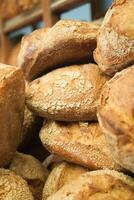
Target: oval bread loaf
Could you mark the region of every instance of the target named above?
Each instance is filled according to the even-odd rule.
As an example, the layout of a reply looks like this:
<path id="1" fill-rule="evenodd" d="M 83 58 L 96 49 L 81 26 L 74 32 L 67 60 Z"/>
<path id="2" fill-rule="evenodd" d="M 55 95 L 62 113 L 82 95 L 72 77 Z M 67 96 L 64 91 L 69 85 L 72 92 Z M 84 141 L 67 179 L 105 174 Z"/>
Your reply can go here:
<path id="1" fill-rule="evenodd" d="M 99 26 L 94 23 L 76 21 L 74 20 L 61 20 L 55 24 L 51 29 L 43 29 L 35 31 L 28 36 L 29 37 L 24 37 L 22 41 L 21 48 L 18 58 L 18 66 L 23 68 L 25 75 L 27 80 L 32 80 L 36 78 L 41 74 L 57 67 L 70 65 L 71 64 L 85 63 L 89 62 L 91 56 L 96 46 L 96 37 L 98 30 Z"/>
<path id="2" fill-rule="evenodd" d="M 102 169 L 107 168 L 121 170 L 121 168 L 114 162 L 110 152 L 107 146 L 104 136 L 100 130 L 98 123 L 93 123 L 89 124 L 88 122 L 66 123 L 50 121 L 47 121 L 42 128 L 40 132 L 40 137 L 43 144 L 45 148 L 47 148 L 50 152 L 60 156 L 62 158 L 66 160 L 89 168 L 90 169 Z"/>
<path id="3" fill-rule="evenodd" d="M 101 89 L 104 84 L 108 79 L 105 75 L 102 75 L 97 65 L 93 64 L 88 64 L 86 65 L 76 65 L 55 70 L 35 80 L 30 83 L 27 89 L 26 96 L 26 101 L 27 105 L 36 115 L 50 119 L 56 120 L 67 121 L 77 121 L 96 120 L 96 110 L 98 105 L 98 101 Z"/>

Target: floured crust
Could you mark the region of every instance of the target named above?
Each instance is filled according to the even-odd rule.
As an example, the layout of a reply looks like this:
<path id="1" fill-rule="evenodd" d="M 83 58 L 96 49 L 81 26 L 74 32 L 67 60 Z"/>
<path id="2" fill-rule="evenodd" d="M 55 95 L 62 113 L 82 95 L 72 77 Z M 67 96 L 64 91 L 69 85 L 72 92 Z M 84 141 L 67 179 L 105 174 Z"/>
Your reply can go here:
<path id="1" fill-rule="evenodd" d="M 19 176 L 17 175 L 13 172 L 9 170 L 0 168 L 0 199 L 3 200 L 33 200 L 33 197 L 25 180 L 24 180 Z"/>
<path id="2" fill-rule="evenodd" d="M 133 101 L 134 97 L 134 83 L 133 79 L 134 75 L 134 66 L 129 67 L 131 68 L 126 69 L 121 72 L 116 74 L 111 80 L 106 83 L 102 91 L 101 97 L 100 100 L 100 106 L 98 110 L 98 116 L 99 122 L 103 132 L 104 132 L 112 154 L 114 159 L 121 165 L 125 168 L 133 172 L 134 172 L 134 111 L 133 113 L 134 107 Z"/>
<path id="3" fill-rule="evenodd" d="M 25 86 L 24 79 L 22 71 L 18 68 L 12 66 L 1 64 L 0 65 L 0 116 L 0 166 L 2 167 L 8 165 L 21 141 L 22 135 L 21 137 L 22 132 L 21 131 L 23 120 L 24 113 L 25 93 Z"/>
<path id="4" fill-rule="evenodd" d="M 43 30 L 38 30 L 22 40 L 21 48 L 18 59 L 18 65 L 23 68 L 27 80 L 32 80 L 36 78 L 41 74 L 57 67 L 84 62 L 89 62 L 90 57 L 92 53 L 96 46 L 96 37 L 98 30 L 99 26 L 93 23 L 76 21 L 74 20 L 61 20 L 55 24 L 52 28 L 48 30 L 43 33 Z"/>
<path id="5" fill-rule="evenodd" d="M 73 123 L 66 123 L 49 121 L 44 124 L 44 125 L 40 132 L 40 137 L 43 144 L 51 153 L 54 153 L 65 159 L 74 163 L 88 167 L 90 169 L 105 169 L 107 168 L 121 170 L 121 169 L 118 164 L 117 166 L 115 163 L 112 158 L 109 150 L 106 143 L 104 135 L 100 131 L 98 123 L 93 123 L 89 124 L 85 122 Z"/>
<path id="6" fill-rule="evenodd" d="M 106 200 L 104 199 L 111 200 L 115 199 L 117 200 L 121 200 L 119 199 L 126 200 L 133 200 L 134 194 L 134 180 L 130 177 L 118 172 L 109 170 L 97 170 L 99 171 L 89 172 L 85 173 L 79 177 L 79 178 L 64 186 L 56 193 L 48 198 L 47 200 L 64 200 L 62 199 L 71 200 L 78 200 L 76 199 L 83 200 L 99 200 L 97 199 Z"/>
<path id="7" fill-rule="evenodd" d="M 73 164 L 70 164 L 66 162 L 63 162 L 55 166 L 54 168 L 50 174 L 45 184 L 43 191 L 43 200 L 47 199 L 50 196 L 56 192 L 60 189 L 66 184 L 75 180 L 82 174 L 87 172 L 88 171 L 84 168 Z"/>
<path id="8" fill-rule="evenodd" d="M 86 65 L 76 65 L 55 70 L 45 75 L 40 78 L 35 80 L 29 84 L 26 94 L 26 101 L 27 105 L 34 113 L 38 115 L 49 119 L 65 121 L 77 121 L 96 120 L 96 109 L 98 105 L 98 101 L 101 89 L 104 84 L 108 79 L 106 76 L 101 74 L 99 69 L 97 65 L 93 64 L 88 64 Z"/>
<path id="9" fill-rule="evenodd" d="M 94 53 L 94 57 L 99 66 L 102 71 L 109 75 L 112 75 L 116 72 L 121 70 L 122 69 L 127 67 L 134 63 L 134 20 L 133 22 L 134 16 L 134 1 L 128 0 L 116 0 L 113 4 L 109 9 L 106 15 L 97 37 L 97 47 Z"/>

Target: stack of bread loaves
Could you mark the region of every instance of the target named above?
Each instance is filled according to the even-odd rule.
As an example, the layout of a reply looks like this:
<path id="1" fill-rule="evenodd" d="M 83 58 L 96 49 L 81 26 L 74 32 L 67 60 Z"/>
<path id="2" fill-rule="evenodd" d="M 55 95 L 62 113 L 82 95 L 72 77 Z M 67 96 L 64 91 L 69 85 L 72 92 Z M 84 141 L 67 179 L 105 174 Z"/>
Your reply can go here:
<path id="1" fill-rule="evenodd" d="M 116 0 L 108 11 L 101 26 L 94 23 L 76 21 L 72 20 L 62 20 L 55 24 L 52 28 L 46 29 L 40 29 L 23 38 L 18 58 L 18 68 L 1 64 L 0 69 L 1 76 L 0 89 L 1 96 L 0 99 L 1 108 L 0 117 L 0 166 L 8 169 L 0 168 L 0 200 L 4 200 L 8 199 L 13 200 L 78 200 L 134 200 L 134 85 L 134 0 Z M 32 144 L 37 139 L 38 133 L 45 150 L 46 149 L 51 153 L 45 160 L 43 164 L 36 158 L 31 155 L 17 152 L 18 146 L 24 147 L 29 145 L 30 140 Z M 43 126 L 39 121 L 44 118 Z"/>

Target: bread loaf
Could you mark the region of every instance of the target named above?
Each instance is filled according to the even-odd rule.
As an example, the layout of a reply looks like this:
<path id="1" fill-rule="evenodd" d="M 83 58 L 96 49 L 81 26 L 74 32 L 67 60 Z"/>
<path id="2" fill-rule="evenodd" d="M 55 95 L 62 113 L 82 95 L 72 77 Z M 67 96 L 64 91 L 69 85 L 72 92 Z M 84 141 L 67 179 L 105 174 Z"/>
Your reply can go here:
<path id="1" fill-rule="evenodd" d="M 57 67 L 70 65 L 71 64 L 85 63 L 89 62 L 91 56 L 96 46 L 96 37 L 98 30 L 99 26 L 93 23 L 76 21 L 74 20 L 61 20 L 54 25 L 49 31 L 43 33 L 43 30 L 38 30 L 32 33 L 27 37 L 22 40 L 21 49 L 18 58 L 18 66 L 23 68 L 25 75 L 27 80 L 32 80 L 38 77 L 39 75 Z"/>
<path id="2" fill-rule="evenodd" d="M 107 74 L 112 75 L 116 72 L 133 64 L 134 64 L 134 1 L 132 0 L 115 0 L 113 4 L 109 9 L 106 15 L 97 37 L 97 47 L 94 54 L 95 61 L 97 62 L 100 68 L 103 72 Z"/>
<path id="3" fill-rule="evenodd" d="M 109 81 L 105 84 L 104 88 L 103 88 L 100 100 L 100 106 L 98 110 L 98 114 L 99 122 L 101 126 L 102 130 L 105 134 L 110 150 L 111 148 L 111 153 L 116 162 L 123 166 L 125 168 L 133 172 L 134 172 L 134 101 L 133 103 L 134 97 L 134 64 L 133 66 L 118 73 Z"/>
<path id="4" fill-rule="evenodd" d="M 105 170 L 97 170 L 99 171 L 88 172 L 83 174 L 77 179 L 68 184 L 64 185 L 59 191 L 47 198 L 47 200 L 79 200 L 106 200 L 104 199 L 111 200 L 133 200 L 134 198 L 134 179 L 123 174 L 115 171 Z"/>
<path id="5" fill-rule="evenodd" d="M 96 110 L 98 106 L 98 101 L 102 86 L 108 80 L 106 76 L 102 75 L 97 65 L 93 64 L 88 64 L 86 65 L 77 65 L 63 68 L 55 70 L 31 82 L 28 87 L 26 94 L 26 101 L 28 108 L 32 110 L 36 115 L 47 118 L 55 120 L 68 121 L 77 121 L 96 120 Z"/>
<path id="6" fill-rule="evenodd" d="M 71 182 L 76 179 L 82 174 L 87 172 L 88 171 L 84 168 L 73 164 L 65 163 L 67 162 L 63 162 L 54 167 L 54 168 L 50 174 L 45 184 L 43 191 L 43 200 L 45 200 L 50 196 L 55 193 L 66 184 Z"/>
<path id="7" fill-rule="evenodd" d="M 116 165 L 111 156 L 111 154 L 107 146 L 104 136 L 100 130 L 98 123 L 93 123 L 89 124 L 88 122 L 66 123 L 49 121 L 45 123 L 44 124 L 44 125 L 40 132 L 40 137 L 43 144 L 45 148 L 47 148 L 50 152 L 60 156 L 62 158 L 73 163 L 75 163 L 89 168 L 90 169 L 103 169 L 107 168 L 120 170 L 120 169 L 119 165 Z"/>
<path id="8" fill-rule="evenodd" d="M 8 165 L 21 141 L 22 135 L 22 126 L 24 113 L 25 95 L 25 86 L 24 77 L 22 71 L 18 68 L 12 66 L 1 64 L 0 65 L 0 134 L 0 166 L 4 167 L 2 166 Z"/>
<path id="9" fill-rule="evenodd" d="M 34 200 L 31 192 L 30 191 L 28 186 L 25 180 L 11 171 L 6 169 L 2 169 L 1 167 L 0 172 L 0 200 Z"/>
<path id="10" fill-rule="evenodd" d="M 9 169 L 15 172 L 15 173 L 19 175 L 26 180 L 33 195 L 35 199 L 36 200 L 41 200 L 42 193 L 44 185 L 45 182 L 48 175 L 48 171 L 43 166 L 37 159 L 30 155 L 27 155 L 22 153 L 16 152 L 10 165 Z"/>

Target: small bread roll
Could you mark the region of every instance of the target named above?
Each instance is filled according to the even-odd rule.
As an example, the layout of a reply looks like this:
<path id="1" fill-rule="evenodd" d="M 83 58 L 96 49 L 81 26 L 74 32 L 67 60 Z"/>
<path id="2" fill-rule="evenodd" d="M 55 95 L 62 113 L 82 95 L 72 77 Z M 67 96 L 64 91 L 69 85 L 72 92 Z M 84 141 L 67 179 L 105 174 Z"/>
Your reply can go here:
<path id="1" fill-rule="evenodd" d="M 22 71 L 18 68 L 12 66 L 1 64 L 0 65 L 0 134 L 0 167 L 2 167 L 6 165 L 8 165 L 14 154 L 18 146 L 21 141 L 22 135 L 21 137 L 22 131 L 21 131 L 23 120 L 24 114 L 25 94 L 25 88 L 24 77 Z"/>
<path id="2" fill-rule="evenodd" d="M 120 169 L 120 167 L 116 165 L 111 156 L 111 154 L 107 146 L 104 136 L 100 130 L 98 123 L 93 123 L 89 124 L 88 122 L 66 123 L 49 121 L 44 124 L 44 125 L 40 132 L 40 137 L 43 144 L 45 148 L 46 148 L 52 153 L 54 153 L 64 159 L 73 163 L 75 163 L 89 168 L 94 170 L 97 169 L 109 168 L 112 169 Z"/>
<path id="3" fill-rule="evenodd" d="M 112 75 L 116 72 L 133 64 L 134 64 L 134 1 L 132 0 L 115 0 L 113 4 L 109 9 L 106 15 L 102 25 L 99 31 L 99 33 L 97 39 L 97 47 L 94 54 L 95 61 L 97 62 L 99 66 L 102 71 L 109 75 Z"/>
<path id="4" fill-rule="evenodd" d="M 34 199 L 25 180 L 23 180 L 23 178 L 17 175 L 13 172 L 9 170 L 0 168 L 0 200 L 34 200 Z"/>
<path id="5" fill-rule="evenodd" d="M 48 175 L 48 171 L 47 170 L 37 159 L 30 155 L 23 154 L 18 152 L 17 151 L 10 165 L 9 169 L 13 171 L 17 174 L 24 178 L 27 182 L 31 191 L 33 194 L 33 195 L 36 200 L 41 200 L 42 193 L 44 185 L 45 182 Z"/>
<path id="6" fill-rule="evenodd" d="M 100 106 L 98 110 L 98 114 L 99 122 L 103 132 L 104 132 L 108 143 L 111 150 L 111 153 L 116 161 L 118 163 L 124 167 L 125 168 L 133 172 L 134 174 L 134 64 L 133 66 L 118 73 L 109 81 L 105 84 L 104 88 L 103 88 L 100 100 Z"/>
<path id="7" fill-rule="evenodd" d="M 65 163 L 67 162 L 63 162 L 59 164 L 58 164 L 52 171 L 49 176 L 45 184 L 43 191 L 43 200 L 45 200 L 50 196 L 55 193 L 66 184 L 70 182 L 71 182 L 76 179 L 82 174 L 87 172 L 88 171 L 84 168 L 73 164 Z"/>
<path id="8" fill-rule="evenodd" d="M 99 69 L 97 65 L 93 64 L 88 64 L 86 65 L 76 65 L 68 67 L 61 68 L 53 71 L 35 80 L 30 83 L 27 89 L 26 96 L 26 101 L 27 105 L 36 115 L 44 117 L 49 119 L 65 121 L 77 121 L 96 120 L 96 110 L 98 105 L 98 101 L 102 86 L 108 80 L 106 76 L 101 74 Z"/>
<path id="9" fill-rule="evenodd" d="M 64 66 L 72 64 L 85 63 L 89 62 L 90 57 L 92 54 L 96 46 L 96 37 L 98 30 L 99 26 L 93 23 L 76 21 L 74 20 L 61 20 L 55 24 L 51 29 L 47 29 L 47 31 L 44 29 L 38 30 L 23 38 L 20 52 L 18 58 L 18 66 L 23 68 L 25 75 L 27 80 L 32 80 L 36 78 L 41 74 L 49 70 L 53 69 L 57 67 Z"/>
<path id="10" fill-rule="evenodd" d="M 47 200 L 133 200 L 134 198 L 134 179 L 123 174 L 115 171 L 109 170 L 97 170 L 99 171 L 88 172 L 83 174 L 77 179 L 68 184 L 64 185 L 61 189 L 54 194 L 47 198 Z M 41 199 L 44 200 L 46 199 Z"/>

